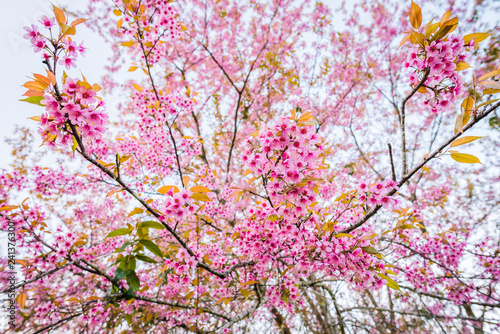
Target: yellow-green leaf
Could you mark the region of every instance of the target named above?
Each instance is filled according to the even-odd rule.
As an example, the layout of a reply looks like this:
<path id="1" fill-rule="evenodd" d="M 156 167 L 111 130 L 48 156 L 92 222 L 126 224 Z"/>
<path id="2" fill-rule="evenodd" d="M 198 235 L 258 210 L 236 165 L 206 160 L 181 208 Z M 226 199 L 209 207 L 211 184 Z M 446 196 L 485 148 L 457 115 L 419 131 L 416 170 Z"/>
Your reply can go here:
<path id="1" fill-rule="evenodd" d="M 375 248 L 370 246 L 365 246 L 367 247 L 361 247 L 361 249 L 365 252 L 369 254 L 379 254 L 379 253 Z"/>
<path id="2" fill-rule="evenodd" d="M 474 141 L 478 139 L 483 138 L 482 136 L 466 136 L 457 139 L 451 143 L 450 147 L 454 147 L 458 146 Z"/>
<path id="3" fill-rule="evenodd" d="M 243 296 L 244 294 L 245 299 L 249 299 L 248 298 L 250 294 L 251 293 L 247 290 L 243 289 L 239 289 L 240 293 L 242 293 Z"/>
<path id="4" fill-rule="evenodd" d="M 476 107 L 476 109 L 486 105 L 488 105 L 499 100 L 500 99 L 493 99 L 488 101 L 487 101 L 480 104 Z"/>
<path id="5" fill-rule="evenodd" d="M 243 286 L 251 284 L 259 283 L 259 281 L 255 280 L 250 280 L 252 281 L 247 281 L 247 282 L 240 284 Z"/>
<path id="6" fill-rule="evenodd" d="M 127 235 L 131 233 L 131 230 L 128 228 L 119 228 L 121 229 L 117 229 L 109 233 L 105 238 L 105 239 L 108 238 L 125 235 Z"/>
<path id="7" fill-rule="evenodd" d="M 451 153 L 451 157 L 455 160 L 462 163 L 481 163 L 479 159 L 476 157 L 472 155 L 463 153 Z"/>
<path id="8" fill-rule="evenodd" d="M 346 233 L 339 233 L 335 235 L 336 238 L 347 237 L 353 238 L 354 236 L 350 234 Z"/>
<path id="9" fill-rule="evenodd" d="M 461 106 L 465 111 L 469 111 L 469 112 L 473 110 L 474 104 L 474 99 L 470 96 L 466 98 L 465 98 L 462 103 Z"/>
<path id="10" fill-rule="evenodd" d="M 148 228 L 161 229 L 165 229 L 165 226 L 155 221 L 143 221 L 138 224 L 138 228 Z"/>
<path id="11" fill-rule="evenodd" d="M 399 286 L 394 280 L 387 276 L 381 273 L 378 273 L 379 276 L 387 281 L 386 285 L 390 288 L 396 290 L 401 291 Z"/>
<path id="12" fill-rule="evenodd" d="M 67 35 L 75 35 L 76 33 L 76 28 L 72 26 L 64 24 L 65 23 L 60 23 L 61 30 L 62 34 Z"/>
<path id="13" fill-rule="evenodd" d="M 491 33 L 472 33 L 474 34 L 469 34 L 464 36 L 464 44 L 469 44 L 469 43 L 473 38 L 476 44 L 477 44 L 483 41 L 491 35 L 493 34 Z"/>
<path id="14" fill-rule="evenodd" d="M 485 87 L 486 88 L 496 89 L 500 89 L 500 82 L 498 81 L 490 80 L 487 80 L 483 81 L 478 83 L 478 84 Z"/>
<path id="15" fill-rule="evenodd" d="M 465 70 L 469 68 L 471 68 L 471 66 L 466 62 L 459 62 L 456 67 L 455 71 L 461 71 Z"/>
<path id="16" fill-rule="evenodd" d="M 19 100 L 20 101 L 26 102 L 37 105 L 44 107 L 43 103 L 42 105 L 41 102 L 43 99 L 44 101 L 44 96 L 32 96 L 27 98 Z M 32 119 L 31 117 L 30 119 Z"/>
<path id="17" fill-rule="evenodd" d="M 477 81 L 480 82 L 484 80 L 488 79 L 497 75 L 500 75 L 500 69 L 498 69 L 493 71 L 492 71 L 485 74 L 478 78 Z"/>
<path id="18" fill-rule="evenodd" d="M 131 211 L 128 216 L 129 217 L 133 215 L 142 213 L 145 211 L 141 208 L 133 208 L 135 209 Z"/>
<path id="19" fill-rule="evenodd" d="M 210 199 L 206 194 L 202 193 L 194 193 L 189 197 L 195 200 L 206 201 L 206 202 L 210 201 Z"/>

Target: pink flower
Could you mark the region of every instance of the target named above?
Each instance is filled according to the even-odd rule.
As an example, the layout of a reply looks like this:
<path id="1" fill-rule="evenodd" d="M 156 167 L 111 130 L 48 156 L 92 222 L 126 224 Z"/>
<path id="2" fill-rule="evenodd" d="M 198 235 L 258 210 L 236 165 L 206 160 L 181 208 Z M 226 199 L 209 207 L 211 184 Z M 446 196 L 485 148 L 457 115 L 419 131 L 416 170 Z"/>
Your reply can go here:
<path id="1" fill-rule="evenodd" d="M 53 17 L 50 18 L 44 15 L 39 21 L 45 28 L 50 29 L 55 23 L 55 18 Z"/>
<path id="2" fill-rule="evenodd" d="M 37 27 L 36 26 L 32 24 L 31 27 L 25 26 L 23 29 L 28 32 L 23 36 L 26 39 L 30 39 L 32 43 L 40 34 Z"/>
<path id="3" fill-rule="evenodd" d="M 63 109 L 65 113 L 67 113 L 69 118 L 72 123 L 76 125 L 80 125 L 84 123 L 85 120 L 88 113 L 87 109 L 82 109 L 81 106 L 71 101 L 69 101 L 64 107 Z"/>
<path id="4" fill-rule="evenodd" d="M 45 48 L 46 46 L 45 37 L 41 36 L 39 36 L 33 40 L 32 41 L 32 46 L 34 47 L 34 51 L 37 52 L 38 52 Z"/>
<path id="5" fill-rule="evenodd" d="M 94 90 L 85 88 L 86 87 L 81 86 L 80 87 L 76 93 L 76 99 L 80 100 L 81 105 L 82 104 L 90 104 L 96 102 L 96 101 L 95 97 L 96 93 Z"/>
<path id="6" fill-rule="evenodd" d="M 84 56 L 85 56 L 85 53 L 86 49 L 83 45 L 83 40 L 78 47 L 78 53 L 79 51 L 81 55 Z"/>
<path id="7" fill-rule="evenodd" d="M 75 64 L 76 59 L 68 56 L 66 56 L 58 62 L 60 63 L 58 64 L 65 66 L 67 70 L 71 69 L 71 67 L 76 67 L 76 62 Z"/>
<path id="8" fill-rule="evenodd" d="M 74 95 L 80 86 L 77 83 L 78 80 L 67 77 L 65 83 L 63 87 L 63 90 L 70 95 Z"/>
<path id="9" fill-rule="evenodd" d="M 77 58 L 77 49 L 78 47 L 76 43 L 68 38 L 64 42 L 64 46 L 68 56 Z"/>

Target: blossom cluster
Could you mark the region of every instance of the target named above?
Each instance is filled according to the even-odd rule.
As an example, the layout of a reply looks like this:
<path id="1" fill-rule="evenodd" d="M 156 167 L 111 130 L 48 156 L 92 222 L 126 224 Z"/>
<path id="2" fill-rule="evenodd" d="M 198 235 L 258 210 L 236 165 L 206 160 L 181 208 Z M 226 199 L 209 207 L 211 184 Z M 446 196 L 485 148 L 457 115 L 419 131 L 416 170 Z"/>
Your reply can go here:
<path id="1" fill-rule="evenodd" d="M 278 208 L 278 214 L 292 215 L 296 218 L 306 213 L 306 207 L 316 200 L 315 181 L 318 181 L 320 163 L 317 159 L 322 152 L 322 145 L 319 137 L 312 126 L 300 126 L 299 122 L 283 117 L 275 125 L 265 126 L 259 130 L 259 134 L 256 140 L 248 139 L 247 148 L 242 158 L 250 171 L 256 175 L 263 175 L 267 181 L 265 186 L 271 200 L 275 203 L 288 203 L 293 204 L 293 211 L 284 204 Z"/>
<path id="2" fill-rule="evenodd" d="M 160 61 L 168 50 L 165 45 L 165 36 L 170 37 L 170 39 L 175 39 L 181 36 L 182 27 L 177 20 L 177 12 L 171 2 L 166 0 L 148 0 L 142 2 L 139 11 L 131 10 L 130 6 L 123 7 L 123 1 L 119 0 L 114 0 L 115 3 L 120 12 L 120 16 L 123 14 L 122 22 L 130 24 L 130 29 L 126 25 L 120 24 L 120 31 L 127 39 L 136 40 L 136 28 L 133 22 L 142 21 L 149 28 L 142 31 L 139 41 L 148 56 L 148 62 L 152 64 Z M 141 48 L 137 48 L 136 52 L 144 53 Z M 145 57 L 143 53 L 141 56 L 144 61 Z"/>
<path id="3" fill-rule="evenodd" d="M 399 200 L 387 194 L 394 189 L 398 189 L 397 182 L 391 179 L 387 179 L 383 181 L 378 181 L 370 185 L 365 182 L 360 183 L 358 187 L 360 191 L 356 199 L 363 204 L 366 204 L 372 206 L 381 205 L 385 208 L 396 206 Z"/>
<path id="4" fill-rule="evenodd" d="M 23 37 L 29 40 L 31 45 L 36 53 L 43 51 L 43 60 L 55 59 L 62 66 L 69 70 L 71 68 L 76 66 L 76 60 L 79 54 L 83 56 L 85 55 L 86 48 L 84 46 L 82 41 L 79 45 L 68 36 L 65 35 L 61 40 L 46 37 L 44 34 L 40 33 L 39 27 L 33 24 L 30 26 L 25 26 L 24 29 L 26 33 Z M 52 29 L 55 24 L 55 18 L 51 17 L 43 16 L 39 22 L 41 23 L 43 27 L 49 30 L 50 36 L 58 36 L 53 33 Z M 58 45 L 57 46 L 55 51 L 50 48 L 54 45 Z M 60 55 L 62 50 L 65 55 Z"/>
<path id="5" fill-rule="evenodd" d="M 70 124 L 77 127 L 80 134 L 84 137 L 90 139 L 100 138 L 105 131 L 105 125 L 109 117 L 105 112 L 105 106 L 103 101 L 97 99 L 96 94 L 96 88 L 91 87 L 88 83 L 67 77 L 65 81 L 59 99 L 51 94 L 46 94 L 41 102 L 45 107 L 46 113 L 41 116 L 41 122 L 39 131 L 45 139 L 54 136 L 60 137 L 63 143 L 71 139 L 67 125 Z"/>
<path id="6" fill-rule="evenodd" d="M 460 35 L 454 34 L 445 39 L 439 39 L 431 42 L 425 48 L 420 45 L 416 46 L 411 50 L 405 63 L 405 67 L 415 70 L 407 75 L 409 83 L 415 87 L 423 78 L 425 71 L 429 72 L 428 76 L 424 82 L 422 89 L 432 95 L 424 101 L 423 105 L 429 110 L 433 112 L 444 112 L 450 109 L 455 101 L 459 98 L 464 88 L 462 80 L 457 70 L 457 66 L 461 63 L 465 63 L 468 57 L 469 50 L 464 44 L 464 38 Z M 471 41 L 467 47 L 473 47 L 473 41 Z"/>
<path id="7" fill-rule="evenodd" d="M 45 106 L 46 113 L 41 115 L 39 131 L 45 141 L 52 145 L 56 144 L 56 139 L 61 143 L 68 143 L 72 137 L 72 126 L 78 129 L 79 134 L 88 139 L 100 139 L 105 130 L 104 126 L 107 122 L 107 116 L 104 111 L 104 103 L 95 94 L 101 88 L 97 85 L 90 86 L 84 77 L 83 81 L 63 75 L 63 87 L 58 87 L 55 77 L 57 63 L 68 70 L 75 66 L 78 55 L 84 55 L 85 49 L 83 42 L 79 45 L 68 36 L 75 33 L 75 26 L 84 20 L 75 20 L 69 27 L 65 22 L 64 14 L 60 14 L 55 7 L 54 12 L 57 18 L 42 17 L 40 21 L 43 27 L 49 30 L 49 37 L 44 36 L 35 24 L 24 28 L 27 33 L 23 36 L 28 39 L 36 52 L 43 51 L 43 58 L 48 67 L 47 73 L 48 77 L 35 74 L 35 81 L 24 84 L 29 90 L 26 95 L 31 96 L 43 96 L 40 103 Z M 61 28 L 58 34 L 52 31 L 55 24 L 56 18 Z"/>

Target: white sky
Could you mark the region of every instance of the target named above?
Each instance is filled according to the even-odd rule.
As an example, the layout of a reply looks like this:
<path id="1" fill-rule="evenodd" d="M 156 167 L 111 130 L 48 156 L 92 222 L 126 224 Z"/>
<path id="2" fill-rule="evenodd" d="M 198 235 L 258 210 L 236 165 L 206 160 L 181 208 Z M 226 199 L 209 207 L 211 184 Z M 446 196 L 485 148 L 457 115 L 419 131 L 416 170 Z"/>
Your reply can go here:
<path id="1" fill-rule="evenodd" d="M 27 118 L 43 113 L 42 107 L 19 101 L 26 90 L 23 85 L 33 73 L 45 73 L 40 53 L 35 54 L 28 41 L 23 38 L 24 32 L 23 27 L 35 22 L 43 15 L 52 16 L 52 3 L 59 7 L 69 6 L 71 10 L 84 9 L 88 1 L 66 0 L 20 0 L 16 1 L 9 1 L 7 6 L 2 6 L 2 20 L 0 20 L 0 45 L 2 45 L 0 55 L 0 99 L 2 106 L 0 110 L 0 168 L 7 167 L 12 158 L 10 154 L 10 146 L 5 143 L 5 138 L 12 135 L 16 124 L 22 126 L 27 126 L 35 132 L 38 124 Z M 84 44 L 88 49 L 85 56 L 78 59 L 78 67 L 85 70 L 84 74 L 90 82 L 99 82 L 106 60 L 110 54 L 110 51 L 97 34 L 93 33 L 83 24 L 77 27 L 76 41 L 84 40 Z M 67 71 L 75 76 L 81 76 L 77 70 Z M 1 4 L 8 0 L 0 0 Z"/>

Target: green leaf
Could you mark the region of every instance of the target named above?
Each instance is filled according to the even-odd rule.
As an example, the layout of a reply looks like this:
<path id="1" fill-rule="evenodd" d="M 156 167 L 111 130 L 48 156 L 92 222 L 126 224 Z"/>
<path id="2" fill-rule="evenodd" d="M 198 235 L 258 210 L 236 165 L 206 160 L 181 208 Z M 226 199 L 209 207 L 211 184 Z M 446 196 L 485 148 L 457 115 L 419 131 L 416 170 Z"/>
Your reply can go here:
<path id="1" fill-rule="evenodd" d="M 131 230 L 128 228 L 119 228 L 121 229 L 117 229 L 109 233 L 105 238 L 115 237 L 118 236 L 127 235 L 131 233 Z"/>
<path id="2" fill-rule="evenodd" d="M 138 291 L 140 288 L 140 281 L 138 277 L 135 272 L 131 271 L 126 277 L 127 284 L 128 284 L 130 288 L 134 291 Z"/>
<path id="3" fill-rule="evenodd" d="M 44 107 L 45 107 L 42 103 L 41 105 L 41 101 L 44 100 L 44 96 L 33 96 L 23 99 L 18 100 L 21 101 L 26 102 L 37 105 Z"/>
<path id="4" fill-rule="evenodd" d="M 134 271 L 136 268 L 136 261 L 135 257 L 131 256 L 130 255 L 129 263 L 128 261 L 127 269 L 130 270 Z"/>
<path id="5" fill-rule="evenodd" d="M 134 243 L 133 241 L 128 241 L 130 242 L 126 242 L 121 246 L 119 250 L 120 252 L 122 251 L 128 246 Z"/>
<path id="6" fill-rule="evenodd" d="M 374 247 L 368 246 L 364 247 L 361 247 L 361 249 L 365 252 L 369 254 L 379 254 L 379 250 L 378 252 Z"/>
<path id="7" fill-rule="evenodd" d="M 157 222 L 153 221 L 143 221 L 145 222 L 141 222 L 138 224 L 138 228 L 150 228 L 161 229 L 165 229 L 165 227 L 161 224 Z"/>
<path id="8" fill-rule="evenodd" d="M 433 37 L 430 41 L 434 41 L 442 38 L 446 36 L 452 29 L 452 28 L 456 27 L 457 24 L 451 24 L 453 25 L 448 25 L 441 28 L 440 29 Z"/>
<path id="9" fill-rule="evenodd" d="M 143 239 L 139 240 L 139 244 L 140 243 L 146 247 L 149 250 L 156 255 L 160 257 L 163 257 L 162 253 L 159 247 L 153 242 L 149 240 Z"/>
<path id="10" fill-rule="evenodd" d="M 157 261 L 147 256 L 143 255 L 136 255 L 136 257 L 137 259 L 142 261 L 144 262 L 153 263 L 157 263 Z"/>
<path id="11" fill-rule="evenodd" d="M 117 268 L 115 271 L 115 279 L 118 280 L 119 280 L 123 278 L 128 275 L 131 271 L 129 270 L 125 271 L 120 268 Z"/>
<path id="12" fill-rule="evenodd" d="M 451 157 L 455 160 L 462 163 L 481 163 L 479 159 L 476 157 L 472 155 L 463 153 L 457 153 L 459 152 L 455 153 L 451 153 Z"/>
<path id="13" fill-rule="evenodd" d="M 379 276 L 387 281 L 386 285 L 390 288 L 394 289 L 395 290 L 401 291 L 399 286 L 394 280 L 387 276 L 381 273 L 378 273 Z"/>

